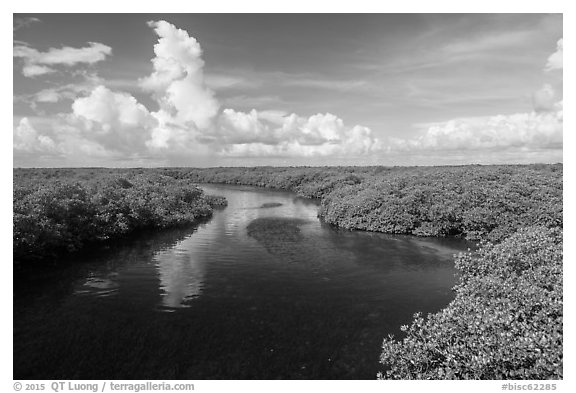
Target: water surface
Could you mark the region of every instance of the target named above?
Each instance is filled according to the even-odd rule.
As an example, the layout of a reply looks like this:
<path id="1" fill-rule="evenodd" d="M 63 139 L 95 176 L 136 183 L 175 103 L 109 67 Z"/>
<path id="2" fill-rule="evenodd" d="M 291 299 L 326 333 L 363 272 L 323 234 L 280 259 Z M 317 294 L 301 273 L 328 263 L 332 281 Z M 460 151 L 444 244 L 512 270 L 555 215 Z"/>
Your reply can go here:
<path id="1" fill-rule="evenodd" d="M 471 245 L 459 239 L 434 239 L 337 230 L 317 220 L 317 203 L 288 193 L 237 186 L 203 185 L 206 193 L 226 196 L 229 206 L 216 212 L 211 220 L 198 226 L 145 234 L 81 257 L 68 267 L 39 272 L 16 278 L 14 302 L 14 379 L 372 379 L 380 368 L 378 362 L 382 340 L 389 334 L 400 335 L 399 327 L 410 322 L 415 312 L 436 312 L 454 298 L 450 288 L 455 284 L 453 255 Z"/>

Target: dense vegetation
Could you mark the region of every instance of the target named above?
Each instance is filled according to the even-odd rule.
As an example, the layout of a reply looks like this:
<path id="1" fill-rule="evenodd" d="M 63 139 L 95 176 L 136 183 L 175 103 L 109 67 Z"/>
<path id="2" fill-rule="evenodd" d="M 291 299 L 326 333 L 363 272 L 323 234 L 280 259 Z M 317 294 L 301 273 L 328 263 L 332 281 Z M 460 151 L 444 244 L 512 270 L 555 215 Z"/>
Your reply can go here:
<path id="1" fill-rule="evenodd" d="M 562 190 L 563 166 L 553 165 L 428 167 L 225 168 L 187 168 L 115 170 L 14 170 L 14 259 L 28 259 L 77 249 L 87 242 L 121 235 L 142 227 L 165 227 L 209 216 L 212 206 L 224 203 L 221 198 L 204 196 L 194 183 L 220 183 L 249 185 L 294 191 L 302 196 L 321 199 L 319 216 L 328 223 L 342 228 L 424 236 L 460 236 L 481 241 L 479 251 L 458 256 L 455 263 L 461 274 L 454 301 L 439 313 L 426 316 L 416 315 L 414 321 L 403 329 L 405 336 L 401 342 L 389 337 L 384 341 L 381 361 L 385 368 L 380 377 L 394 379 L 562 379 L 562 249 L 563 207 Z"/>
<path id="2" fill-rule="evenodd" d="M 502 240 L 521 228 L 532 225 L 539 225 L 551 228 L 562 226 L 562 165 L 529 165 L 525 166 L 399 167 L 336 167 L 314 168 L 274 168 L 268 167 L 246 168 L 170 169 L 165 173 L 177 178 L 200 182 L 239 184 L 290 190 L 304 197 L 321 198 L 320 217 L 328 223 L 342 228 L 424 236 L 464 236 L 471 240 L 489 239 L 495 241 Z"/>
<path id="3" fill-rule="evenodd" d="M 84 170 L 22 170 L 14 171 L 13 208 L 13 250 L 15 263 L 52 260 L 70 252 L 79 250 L 89 244 L 120 237 L 141 229 L 160 228 L 188 224 L 212 215 L 212 208 L 227 203 L 222 197 L 207 196 L 198 188 L 186 182 L 156 173 L 140 171 Z"/>
<path id="4" fill-rule="evenodd" d="M 381 360 L 388 370 L 380 378 L 404 379 L 562 379 L 563 328 L 562 273 L 562 230 L 539 227 L 524 228 L 498 245 L 487 243 L 479 250 L 479 255 L 461 254 L 456 261 L 456 266 L 462 273 L 459 283 L 456 287 L 456 298 L 443 310 L 424 319 L 417 314 L 411 325 L 401 327 L 408 334 L 401 343 L 390 337 L 385 340 Z"/>

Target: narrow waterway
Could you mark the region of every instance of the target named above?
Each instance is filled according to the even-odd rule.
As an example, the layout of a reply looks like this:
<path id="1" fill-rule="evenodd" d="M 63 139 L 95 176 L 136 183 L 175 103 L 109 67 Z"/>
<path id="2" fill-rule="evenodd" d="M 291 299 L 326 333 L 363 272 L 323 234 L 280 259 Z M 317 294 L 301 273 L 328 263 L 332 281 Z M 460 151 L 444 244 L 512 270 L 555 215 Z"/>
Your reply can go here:
<path id="1" fill-rule="evenodd" d="M 374 379 L 378 370 L 381 341 L 389 334 L 400 335 L 399 327 L 410 322 L 415 312 L 436 312 L 454 298 L 451 289 L 455 282 L 453 255 L 471 245 L 459 239 L 436 239 L 336 230 L 318 221 L 316 202 L 297 197 L 292 193 L 237 186 L 202 185 L 207 193 L 226 196 L 229 206 L 216 212 L 210 221 L 193 227 L 147 234 L 81 257 L 68 267 L 20 277 L 15 282 L 14 305 L 14 379 Z"/>

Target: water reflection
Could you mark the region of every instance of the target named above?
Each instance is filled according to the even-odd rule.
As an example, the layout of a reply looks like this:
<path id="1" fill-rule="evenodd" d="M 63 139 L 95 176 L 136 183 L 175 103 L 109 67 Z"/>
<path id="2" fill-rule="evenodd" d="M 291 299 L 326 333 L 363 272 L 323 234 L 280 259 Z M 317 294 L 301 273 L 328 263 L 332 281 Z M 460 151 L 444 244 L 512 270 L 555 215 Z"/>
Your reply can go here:
<path id="1" fill-rule="evenodd" d="M 157 253 L 154 258 L 158 271 L 160 281 L 161 297 L 162 305 L 169 309 L 187 307 L 194 298 L 200 296 L 203 287 L 205 272 L 205 267 L 203 262 L 194 256 L 193 250 L 194 244 L 194 239 L 190 238 L 180 242 L 177 247 Z"/>

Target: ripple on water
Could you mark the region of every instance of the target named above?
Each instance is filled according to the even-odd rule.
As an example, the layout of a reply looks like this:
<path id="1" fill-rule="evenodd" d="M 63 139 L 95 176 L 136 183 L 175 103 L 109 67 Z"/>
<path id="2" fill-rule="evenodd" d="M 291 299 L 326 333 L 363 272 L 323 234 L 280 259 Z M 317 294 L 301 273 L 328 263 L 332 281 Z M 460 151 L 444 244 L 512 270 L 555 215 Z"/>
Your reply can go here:
<path id="1" fill-rule="evenodd" d="M 101 277 L 94 277 L 90 276 L 79 287 L 75 289 L 74 293 L 77 295 L 84 295 L 98 297 L 105 297 L 110 296 L 117 293 L 119 285 L 112 277 L 107 278 Z"/>

